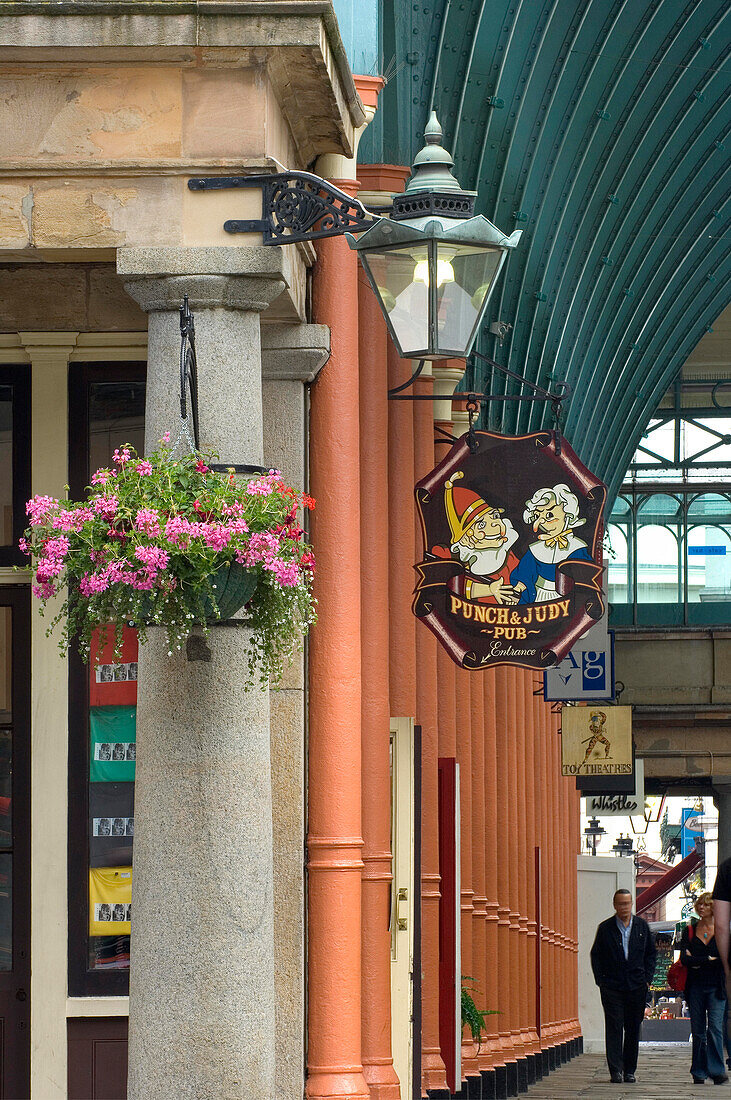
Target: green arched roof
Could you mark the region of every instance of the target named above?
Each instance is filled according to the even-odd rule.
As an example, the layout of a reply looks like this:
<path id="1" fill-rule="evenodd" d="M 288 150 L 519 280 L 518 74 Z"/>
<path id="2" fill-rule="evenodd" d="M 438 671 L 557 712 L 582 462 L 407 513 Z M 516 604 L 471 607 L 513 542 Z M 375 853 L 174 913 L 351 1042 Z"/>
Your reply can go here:
<path id="1" fill-rule="evenodd" d="M 731 10 L 725 0 L 413 0 L 383 1 L 380 9 L 382 63 L 396 73 L 385 88 L 376 121 L 361 151 L 370 162 L 409 163 L 419 146 L 430 108 L 436 108 L 462 187 L 478 191 L 478 208 L 506 232 L 522 227 L 524 234 L 490 303 L 480 350 L 536 383 L 566 380 L 572 388 L 563 430 L 585 462 L 617 490 L 642 431 L 668 385 L 696 343 L 730 300 L 728 278 L 731 265 L 728 231 L 730 126 L 728 60 Z M 491 408 L 490 424 L 499 430 L 523 432 L 544 425 L 551 417 L 543 405 L 513 403 Z M 513 330 L 501 346 L 489 332 L 490 321 L 511 322 Z M 504 377 L 489 378 L 476 369 L 472 384 L 503 392 Z"/>

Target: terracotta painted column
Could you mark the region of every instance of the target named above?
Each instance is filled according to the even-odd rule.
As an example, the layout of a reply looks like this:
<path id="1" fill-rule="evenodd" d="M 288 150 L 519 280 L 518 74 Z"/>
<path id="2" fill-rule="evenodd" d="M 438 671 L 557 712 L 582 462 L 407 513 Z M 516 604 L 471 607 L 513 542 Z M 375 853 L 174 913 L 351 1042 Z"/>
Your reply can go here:
<path id="1" fill-rule="evenodd" d="M 311 390 L 311 428 L 310 485 L 317 504 L 312 523 L 312 538 L 317 559 L 316 591 L 319 619 L 309 638 L 309 809 L 308 832 L 309 912 L 308 972 L 308 1098 L 370 1097 L 361 1062 L 361 877 L 362 873 L 361 768 L 361 622 L 359 369 L 357 260 L 342 238 L 319 241 L 317 270 L 313 285 L 314 318 L 331 329 L 331 356 Z"/>
<path id="2" fill-rule="evenodd" d="M 496 732 L 496 672 L 488 669 L 482 676 L 484 727 L 484 796 L 485 818 L 484 828 L 486 917 L 485 930 L 485 1002 L 487 1007 L 493 1010 L 499 1009 L 498 955 L 498 924 L 499 920 L 498 881 L 499 848 L 498 843 L 498 786 Z M 492 1015 L 487 1017 L 487 1059 L 485 1068 L 492 1068 L 501 1062 L 501 1052 L 499 1015 Z"/>
<path id="3" fill-rule="evenodd" d="M 524 1056 L 532 1050 L 528 997 L 529 993 L 528 976 L 529 965 L 528 950 L 528 882 L 529 868 L 527 850 L 527 811 L 526 804 L 530 797 L 529 782 L 525 768 L 525 757 L 527 732 L 526 727 L 528 703 L 527 695 L 528 685 L 525 670 L 515 668 L 516 699 L 514 729 L 516 756 L 516 786 L 517 839 L 519 859 L 517 881 L 519 953 L 521 980 L 518 984 L 519 1000 L 520 1039 Z"/>
<path id="4" fill-rule="evenodd" d="M 511 799 L 509 750 L 511 705 L 509 689 L 510 669 L 499 667 L 495 670 L 496 732 L 497 823 L 496 833 L 497 845 L 498 945 L 498 997 L 497 1001 L 499 1036 L 502 1054 L 502 1062 L 517 1082 L 517 1067 L 512 1034 L 512 985 L 516 978 L 511 946 L 512 936 L 510 925 L 510 862 L 515 857 L 511 847 L 509 803 Z"/>
<path id="5" fill-rule="evenodd" d="M 534 727 L 533 714 L 534 700 L 533 689 L 540 675 L 528 670 L 519 670 L 519 682 L 521 695 L 522 733 L 519 744 L 520 768 L 523 777 L 520 819 L 523 875 L 522 880 L 520 923 L 524 964 L 522 1023 L 523 1042 L 527 1053 L 535 1053 L 537 1046 L 537 1034 L 535 1028 L 534 931 L 531 926 L 535 903 L 534 878 L 534 823 L 536 779 L 534 765 Z"/>
<path id="6" fill-rule="evenodd" d="M 422 729 L 422 894 L 422 1090 L 446 1090 L 446 1074 L 439 1043 L 439 909 L 440 893 L 438 811 L 438 789 L 437 642 L 431 632 L 422 624 L 416 624 L 416 649 L 417 671 L 416 682 L 417 716 Z M 431 402 L 419 401 L 414 403 L 414 455 L 416 479 L 420 479 L 432 469 L 435 461 L 433 408 Z M 431 395 L 433 391 L 432 369 L 429 364 L 415 385 L 415 394 Z M 423 542 L 421 532 L 417 531 L 414 539 L 419 551 Z"/>
<path id="7" fill-rule="evenodd" d="M 528 928 L 530 957 L 529 961 L 533 999 L 532 1006 L 534 1024 L 538 1025 L 537 1014 L 538 990 L 541 979 L 538 958 L 539 939 L 541 931 L 538 921 L 538 916 L 541 900 L 539 896 L 539 884 L 536 879 L 535 864 L 535 850 L 542 847 L 542 809 L 544 797 L 545 776 L 541 764 L 541 742 L 543 734 L 540 719 L 541 700 L 534 696 L 532 704 L 531 727 L 531 737 L 529 742 L 526 768 L 528 775 L 532 776 L 531 825 L 532 838 L 530 848 L 532 861 L 530 875 L 532 886 L 530 916 Z M 536 1034 L 535 1053 L 539 1052 L 541 1047 L 540 1034 Z"/>
<path id="8" fill-rule="evenodd" d="M 473 976 L 472 925 L 473 921 L 472 856 L 472 785 L 473 781 L 472 764 L 471 681 L 472 674 L 456 668 L 456 715 L 457 757 L 460 767 L 460 810 L 461 862 L 460 888 L 461 896 L 461 970 L 463 974 Z M 475 1045 L 469 1029 L 465 1027 L 462 1038 L 462 1078 L 468 1082 L 468 1086 L 474 1090 L 477 1083 L 470 1079 L 479 1077 Z"/>
<path id="9" fill-rule="evenodd" d="M 519 916 L 519 882 L 521 875 L 519 840 L 518 801 L 520 795 L 517 742 L 519 721 L 518 714 L 518 671 L 513 667 L 507 668 L 508 691 L 508 736 L 507 740 L 508 760 L 508 802 L 507 837 L 509 856 L 508 881 L 509 924 L 510 930 L 510 960 L 512 980 L 510 987 L 511 1039 L 515 1058 L 521 1058 L 524 1054 L 520 1020 L 521 1000 L 520 979 L 516 980 L 523 973 L 521 955 Z"/>
<path id="10" fill-rule="evenodd" d="M 492 1008 L 486 999 L 486 906 L 487 902 L 485 880 L 486 839 L 485 830 L 485 730 L 483 673 L 472 675 L 470 683 L 471 693 L 472 763 L 472 880 L 473 890 L 472 969 L 464 972 L 474 976 L 473 996 L 479 1009 Z M 476 1055 L 478 1073 L 488 1069 L 486 1037 L 484 1033 Z"/>
<path id="11" fill-rule="evenodd" d="M 553 728 L 547 719 L 546 712 L 543 708 L 538 715 L 539 727 L 538 745 L 540 756 L 540 768 L 542 777 L 541 828 L 541 923 L 538 931 L 541 937 L 541 962 L 542 1014 L 541 1046 L 543 1050 L 552 1044 L 551 1019 L 551 1006 L 553 994 L 553 978 L 551 969 L 550 918 L 552 899 L 552 884 L 551 837 L 553 829 L 551 818 L 551 791 L 554 777 L 550 774 L 551 760 L 549 742 L 553 734 Z"/>
<path id="12" fill-rule="evenodd" d="M 383 609 L 389 604 L 388 514 L 388 423 L 387 332 L 379 307 L 363 271 L 359 269 L 360 455 L 361 561 L 368 564 L 361 573 L 361 675 L 367 689 L 362 691 L 362 798 L 363 862 L 361 955 L 362 975 L 362 1062 L 372 1100 L 400 1100 L 400 1091 L 391 1053 L 391 973 L 390 890 L 393 876 L 391 858 L 389 648 L 389 620 Z M 409 575 L 405 561 L 401 567 Z"/>

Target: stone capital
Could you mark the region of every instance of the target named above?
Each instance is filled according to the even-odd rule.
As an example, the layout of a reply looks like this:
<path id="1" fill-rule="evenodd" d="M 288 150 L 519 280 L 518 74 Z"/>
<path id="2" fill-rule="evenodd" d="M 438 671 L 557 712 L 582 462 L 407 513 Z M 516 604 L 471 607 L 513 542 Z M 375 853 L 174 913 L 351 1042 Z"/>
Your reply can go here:
<path id="1" fill-rule="evenodd" d="M 29 332 L 18 332 L 18 338 L 29 358 L 31 363 L 55 365 L 66 367 L 70 356 L 76 345 L 79 332 L 49 332 L 31 331 Z"/>
<path id="2" fill-rule="evenodd" d="M 264 324 L 261 330 L 262 354 L 262 373 L 265 381 L 291 381 L 312 382 L 321 368 L 328 360 L 330 353 L 330 330 L 326 325 L 302 324 L 295 325 L 281 324 Z"/>
<path id="3" fill-rule="evenodd" d="M 284 272 L 284 259 L 281 248 L 260 246 L 239 246 L 235 247 L 198 247 L 120 248 L 117 253 L 117 272 L 123 280 L 127 292 L 146 312 L 169 311 L 178 309 L 187 293 L 192 311 L 221 308 L 261 313 L 277 298 L 288 285 Z"/>

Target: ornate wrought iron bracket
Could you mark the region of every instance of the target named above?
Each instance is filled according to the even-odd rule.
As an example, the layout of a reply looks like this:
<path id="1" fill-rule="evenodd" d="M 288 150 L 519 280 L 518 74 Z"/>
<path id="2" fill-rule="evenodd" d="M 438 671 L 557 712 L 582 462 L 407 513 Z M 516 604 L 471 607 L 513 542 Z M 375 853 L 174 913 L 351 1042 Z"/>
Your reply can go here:
<path id="1" fill-rule="evenodd" d="M 567 382 L 558 382 L 556 392 L 551 392 L 526 379 L 479 352 L 472 352 L 474 356 L 509 377 L 530 388 L 533 393 L 496 394 L 469 392 L 455 392 L 449 399 L 454 402 L 464 401 L 469 417 L 470 450 L 476 450 L 477 446 L 473 421 L 483 405 L 487 405 L 491 402 L 551 402 L 554 421 L 554 435 L 557 455 L 561 453 L 561 440 L 562 402 L 571 394 L 571 389 Z M 443 394 L 406 394 L 401 391 L 410 388 L 423 371 L 425 360 L 421 359 L 409 380 L 389 390 L 388 400 L 427 401 L 443 401 L 447 399 Z M 457 441 L 443 429 L 437 428 L 448 440 Z"/>
<path id="2" fill-rule="evenodd" d="M 378 217 L 366 210 L 360 202 L 316 175 L 306 172 L 283 172 L 285 173 L 226 177 L 211 177 L 188 179 L 188 188 L 193 191 L 250 188 L 262 188 L 262 218 L 254 220 L 227 220 L 224 224 L 225 231 L 232 234 L 239 233 L 261 232 L 264 245 L 281 245 L 341 235 L 346 232 L 359 233 L 372 226 Z"/>

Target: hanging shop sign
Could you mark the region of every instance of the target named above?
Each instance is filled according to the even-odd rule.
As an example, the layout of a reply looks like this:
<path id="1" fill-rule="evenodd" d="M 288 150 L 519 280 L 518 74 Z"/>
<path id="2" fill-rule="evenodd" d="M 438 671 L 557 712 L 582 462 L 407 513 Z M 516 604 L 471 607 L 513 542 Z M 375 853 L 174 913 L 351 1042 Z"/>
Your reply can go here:
<path id="1" fill-rule="evenodd" d="M 514 438 L 476 430 L 459 439 L 441 463 L 415 486 L 424 542 L 424 558 L 415 566 L 418 578 L 413 605 L 414 614 L 429 627 L 457 664 L 471 671 L 506 664 L 540 670 L 559 662 L 603 614 L 601 544 L 606 487 L 584 466 L 567 443 L 548 430 Z"/>
<path id="2" fill-rule="evenodd" d="M 562 775 L 576 777 L 631 776 L 633 772 L 632 725 L 632 708 L 628 706 L 583 706 L 579 707 L 563 707 L 561 715 Z"/>
<path id="3" fill-rule="evenodd" d="M 613 700 L 615 695 L 614 680 L 614 634 L 608 630 L 608 612 L 604 595 L 605 608 L 602 617 L 580 640 L 555 667 L 548 669 L 544 672 L 544 700 L 549 701 L 564 701 Z"/>
<path id="4" fill-rule="evenodd" d="M 644 762 L 642 758 L 636 757 L 634 763 L 634 790 L 630 793 L 589 794 L 586 798 L 586 812 L 587 816 L 603 817 L 608 816 L 643 816 L 645 808 L 644 773 Z"/>

